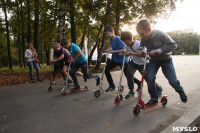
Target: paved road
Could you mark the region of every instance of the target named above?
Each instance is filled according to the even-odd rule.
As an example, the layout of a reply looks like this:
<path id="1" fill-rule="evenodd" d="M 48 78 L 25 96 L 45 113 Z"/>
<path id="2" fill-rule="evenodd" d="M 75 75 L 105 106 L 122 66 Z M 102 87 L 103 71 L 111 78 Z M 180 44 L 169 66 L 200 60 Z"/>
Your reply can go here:
<path id="1" fill-rule="evenodd" d="M 117 105 L 114 104 L 115 95 L 105 95 L 98 98 L 94 98 L 94 90 L 99 89 L 95 85 L 95 80 L 91 79 L 87 83 L 91 89 L 90 91 L 72 94 L 65 96 L 61 96 L 59 92 L 62 87 L 63 80 L 57 80 L 58 85 L 54 86 L 53 85 L 54 91 L 50 93 L 47 90 L 49 86 L 49 81 L 45 81 L 41 83 L 27 84 L 23 84 L 7 87 L 0 87 L 0 132 L 5 133 L 95 133 L 131 133 L 135 132 L 140 133 L 158 133 L 164 129 L 173 122 L 195 107 L 200 101 L 199 97 L 200 81 L 199 74 L 200 76 L 200 56 L 174 56 L 173 59 L 178 78 L 183 86 L 188 97 L 188 101 L 185 105 L 181 102 L 179 96 L 171 87 L 160 70 L 157 76 L 157 81 L 164 89 L 163 93 L 168 95 L 168 103 L 165 107 L 159 106 L 148 110 L 142 111 L 136 118 L 133 114 L 133 109 L 132 107 L 136 105 L 136 98 L 131 101 Z M 147 91 L 146 82 L 145 84 L 143 94 L 143 98 L 145 101 L 149 100 L 149 95 Z M 119 78 L 120 72 L 113 72 L 112 74 L 117 87 Z M 125 87 L 124 95 L 128 92 L 125 78 L 123 81 Z M 84 84 L 82 78 L 83 77 L 78 77 L 80 83 Z M 104 88 L 108 87 L 106 79 L 104 81 Z M 142 77 L 136 72 L 136 77 L 140 79 Z"/>

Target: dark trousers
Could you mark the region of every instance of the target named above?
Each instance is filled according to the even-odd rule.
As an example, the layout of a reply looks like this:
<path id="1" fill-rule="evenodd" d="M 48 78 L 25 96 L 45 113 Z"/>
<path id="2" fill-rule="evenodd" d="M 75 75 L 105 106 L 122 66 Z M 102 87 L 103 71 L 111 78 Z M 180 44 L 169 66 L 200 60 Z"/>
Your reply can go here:
<path id="1" fill-rule="evenodd" d="M 134 88 L 133 81 L 134 80 L 135 83 L 135 78 L 133 79 L 134 75 L 137 70 L 139 71 L 142 76 L 142 70 L 143 72 L 144 65 L 139 65 L 135 63 L 132 61 L 130 61 L 127 69 L 127 80 L 130 91 L 131 90 L 135 89 Z M 158 84 L 156 82 L 155 84 L 156 88 L 160 88 Z M 146 65 L 146 72 L 148 69 L 148 62 Z M 147 76 L 145 76 L 145 80 L 147 83 Z"/>
<path id="2" fill-rule="evenodd" d="M 66 80 L 64 73 L 62 71 L 64 64 L 63 60 L 62 60 L 55 62 L 54 65 L 53 78 L 53 82 L 55 80 L 55 76 L 57 73 L 61 73 L 63 77 L 64 80 Z"/>
<path id="3" fill-rule="evenodd" d="M 111 70 L 117 66 L 118 66 L 122 67 L 122 63 L 119 63 L 113 61 L 113 60 L 111 61 L 107 64 L 107 65 L 105 69 L 105 73 L 107 80 L 109 84 L 109 86 L 114 87 L 115 87 L 112 77 L 110 71 Z M 124 65 L 124 73 L 126 77 L 126 73 L 128 66 L 128 65 L 126 62 Z"/>
<path id="4" fill-rule="evenodd" d="M 80 64 L 75 62 L 73 66 L 70 71 L 70 74 L 74 83 L 75 86 L 78 87 L 80 86 L 78 83 L 76 75 L 76 73 L 81 66 L 81 72 L 82 70 L 84 80 L 86 81 L 87 79 L 91 79 L 92 78 L 96 79 L 100 76 L 91 74 L 88 73 L 88 65 L 87 61 L 85 62 Z"/>

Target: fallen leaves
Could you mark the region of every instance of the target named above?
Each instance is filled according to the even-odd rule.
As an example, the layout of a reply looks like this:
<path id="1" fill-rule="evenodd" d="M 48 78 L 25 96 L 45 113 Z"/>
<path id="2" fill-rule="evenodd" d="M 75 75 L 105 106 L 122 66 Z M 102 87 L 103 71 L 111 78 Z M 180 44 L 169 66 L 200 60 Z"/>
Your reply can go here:
<path id="1" fill-rule="evenodd" d="M 19 84 L 26 83 L 24 84 L 30 83 L 30 78 L 29 73 L 20 73 L 5 71 L 7 72 L 0 71 L 0 87 L 3 86 L 9 86 Z M 51 71 L 50 73 L 50 71 L 46 71 L 44 72 L 40 72 L 40 76 L 42 80 L 50 80 Z M 57 78 L 62 78 L 62 75 L 61 74 L 57 74 L 56 77 Z M 37 77 L 36 79 L 36 74 L 35 71 L 33 76 L 35 80 L 36 82 L 37 80 L 36 81 Z"/>

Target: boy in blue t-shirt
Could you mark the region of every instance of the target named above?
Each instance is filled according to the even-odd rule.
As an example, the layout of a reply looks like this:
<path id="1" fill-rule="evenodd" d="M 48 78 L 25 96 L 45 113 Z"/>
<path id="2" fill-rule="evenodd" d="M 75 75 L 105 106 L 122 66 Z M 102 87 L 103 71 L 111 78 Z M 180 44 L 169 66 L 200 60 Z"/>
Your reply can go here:
<path id="1" fill-rule="evenodd" d="M 67 75 L 67 71 L 69 66 L 69 62 L 71 57 L 64 49 L 62 49 L 59 43 L 55 43 L 53 44 L 54 54 L 54 59 L 49 62 L 53 62 L 54 64 L 53 80 L 52 83 L 56 83 L 54 82 L 55 78 L 55 74 L 58 70 L 62 69 L 62 73 L 64 80 L 66 80 L 65 78 Z M 72 81 L 71 77 L 69 77 L 68 82 L 71 83 L 72 83 Z"/>
<path id="2" fill-rule="evenodd" d="M 109 84 L 109 87 L 105 90 L 106 92 L 111 91 L 112 91 L 116 88 L 115 87 L 110 71 L 110 70 L 116 67 L 116 66 L 120 66 L 121 67 L 123 63 L 123 59 L 124 57 L 119 55 L 120 52 L 122 53 L 126 51 L 126 46 L 123 41 L 120 40 L 120 37 L 115 35 L 114 32 L 114 28 L 111 26 L 106 26 L 104 30 L 104 32 L 107 38 L 109 38 L 110 43 L 111 47 L 112 48 L 107 49 L 106 52 L 109 51 L 113 50 L 117 50 L 119 53 L 113 53 L 112 57 L 112 61 L 107 65 L 105 69 L 105 73 L 107 80 Z M 124 67 L 124 73 L 126 77 L 126 73 L 128 65 L 127 62 L 128 64 L 128 57 L 126 57 Z M 140 89 L 140 83 L 141 83 L 138 79 L 134 78 L 134 81 L 138 86 Z M 133 91 L 130 92 L 132 96 L 134 95 Z"/>
<path id="3" fill-rule="evenodd" d="M 69 53 L 71 54 L 73 58 L 73 59 L 71 60 L 75 62 L 73 66 L 70 71 L 70 74 L 74 83 L 75 87 L 71 90 L 76 90 L 80 89 L 80 85 L 79 85 L 75 74 L 80 67 L 81 67 L 81 68 L 83 75 L 84 81 L 88 81 L 86 80 L 92 78 L 96 79 L 96 86 L 98 86 L 100 82 L 100 77 L 97 75 L 93 75 L 88 73 L 88 66 L 87 59 L 83 52 L 81 50 L 79 46 L 73 43 L 70 43 L 68 39 L 64 38 L 61 40 L 61 44 L 64 48 L 68 49 Z"/>

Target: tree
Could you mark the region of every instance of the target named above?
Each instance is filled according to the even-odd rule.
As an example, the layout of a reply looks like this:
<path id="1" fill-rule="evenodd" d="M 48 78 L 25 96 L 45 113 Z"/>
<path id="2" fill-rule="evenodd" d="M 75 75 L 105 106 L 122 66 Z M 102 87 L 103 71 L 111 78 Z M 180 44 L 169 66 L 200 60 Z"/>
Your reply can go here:
<path id="1" fill-rule="evenodd" d="M 59 10 L 58 17 L 59 19 L 58 32 L 57 42 L 60 43 L 61 39 L 65 37 L 65 23 L 66 9 L 66 1 L 64 0 L 60 0 L 59 3 Z"/>
<path id="2" fill-rule="evenodd" d="M 4 0 L 1 0 L 2 2 L 4 12 L 5 16 L 6 29 L 7 37 L 7 48 L 8 54 L 9 64 L 9 68 L 12 69 L 12 61 L 11 57 L 10 44 L 10 36 L 9 27 L 9 23 L 7 19 L 7 11 L 6 4 Z"/>
<path id="3" fill-rule="evenodd" d="M 39 53 L 39 33 L 38 35 L 39 31 L 39 7 L 40 3 L 39 5 L 39 0 L 34 0 L 35 4 L 34 2 L 35 6 L 35 9 L 34 13 L 35 17 L 34 24 L 34 47 L 35 47 L 37 52 Z"/>

